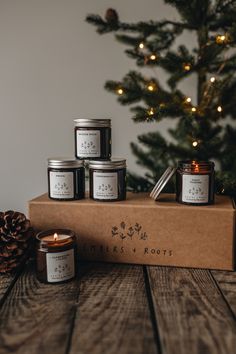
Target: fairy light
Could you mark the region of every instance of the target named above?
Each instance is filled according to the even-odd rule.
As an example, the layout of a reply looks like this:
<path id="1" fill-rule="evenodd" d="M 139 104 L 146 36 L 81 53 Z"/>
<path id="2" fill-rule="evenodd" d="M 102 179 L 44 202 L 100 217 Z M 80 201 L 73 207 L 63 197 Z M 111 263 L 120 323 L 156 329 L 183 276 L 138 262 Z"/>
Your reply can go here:
<path id="1" fill-rule="evenodd" d="M 139 44 L 139 48 L 142 49 L 144 48 L 144 43 L 142 42 L 140 43 Z"/>
<path id="2" fill-rule="evenodd" d="M 157 58 L 155 54 L 152 54 L 150 57 L 150 59 L 153 61 L 157 59 L 155 58 Z"/>
<path id="3" fill-rule="evenodd" d="M 183 67 L 185 71 L 190 71 L 191 69 L 191 65 L 187 63 L 188 64 L 184 64 Z"/>
<path id="4" fill-rule="evenodd" d="M 196 112 L 197 108 L 196 110 L 196 107 L 192 107 L 191 110 L 192 112 Z"/>
<path id="5" fill-rule="evenodd" d="M 118 95 L 122 95 L 124 92 L 122 88 L 119 88 L 117 91 Z"/>
<path id="6" fill-rule="evenodd" d="M 150 108 L 148 112 L 149 115 L 154 115 L 154 109 L 152 108 Z"/>
<path id="7" fill-rule="evenodd" d="M 216 42 L 217 44 L 221 44 L 225 43 L 227 39 L 226 35 L 217 35 L 216 38 Z"/>
<path id="8" fill-rule="evenodd" d="M 148 90 L 150 91 L 154 91 L 154 86 L 151 84 L 150 83 L 147 87 Z"/>
<path id="9" fill-rule="evenodd" d="M 187 97 L 186 100 L 187 103 L 191 103 L 191 98 L 189 97 Z"/>
<path id="10" fill-rule="evenodd" d="M 198 146 L 198 142 L 197 141 L 193 141 L 192 144 L 193 147 L 197 147 Z"/>
<path id="11" fill-rule="evenodd" d="M 222 112 L 223 110 L 221 106 L 218 106 L 217 109 L 218 112 Z"/>
<path id="12" fill-rule="evenodd" d="M 217 80 L 216 79 L 213 75 L 210 79 L 210 82 L 213 83 Z"/>

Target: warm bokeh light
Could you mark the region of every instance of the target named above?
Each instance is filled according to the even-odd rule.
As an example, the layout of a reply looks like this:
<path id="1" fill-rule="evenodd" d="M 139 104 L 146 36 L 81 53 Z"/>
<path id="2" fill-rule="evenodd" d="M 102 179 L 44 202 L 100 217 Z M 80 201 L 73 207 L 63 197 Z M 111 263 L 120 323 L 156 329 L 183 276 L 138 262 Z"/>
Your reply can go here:
<path id="1" fill-rule="evenodd" d="M 148 112 L 149 115 L 153 115 L 154 113 L 154 109 L 152 108 L 150 108 Z"/>
<path id="2" fill-rule="evenodd" d="M 155 59 L 156 61 L 156 55 L 152 54 L 150 57 L 150 59 L 154 61 Z"/>
<path id="3" fill-rule="evenodd" d="M 191 69 L 191 65 L 189 64 L 184 64 L 183 68 L 184 68 L 185 71 L 190 71 Z"/>

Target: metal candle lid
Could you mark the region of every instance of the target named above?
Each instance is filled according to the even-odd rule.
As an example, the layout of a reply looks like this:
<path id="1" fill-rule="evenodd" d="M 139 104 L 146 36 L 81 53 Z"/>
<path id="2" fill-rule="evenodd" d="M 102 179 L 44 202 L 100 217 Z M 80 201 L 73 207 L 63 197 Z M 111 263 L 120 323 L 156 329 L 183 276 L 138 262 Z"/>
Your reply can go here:
<path id="1" fill-rule="evenodd" d="M 84 161 L 82 160 L 77 160 L 73 158 L 56 157 L 54 158 L 49 158 L 48 161 L 48 167 L 53 168 L 75 168 L 84 167 Z"/>
<path id="2" fill-rule="evenodd" d="M 111 127 L 111 119 L 93 119 L 77 118 L 79 119 L 75 119 L 74 122 L 76 127 Z"/>
<path id="3" fill-rule="evenodd" d="M 157 200 L 158 197 L 165 186 L 175 173 L 176 172 L 176 168 L 174 167 L 168 167 L 158 181 L 154 187 L 149 196 L 155 200 Z"/>
<path id="4" fill-rule="evenodd" d="M 113 158 L 110 160 L 91 160 L 89 163 L 89 168 L 98 169 L 102 169 L 100 170 L 107 169 L 105 170 L 113 169 L 126 168 L 126 159 L 118 158 Z"/>

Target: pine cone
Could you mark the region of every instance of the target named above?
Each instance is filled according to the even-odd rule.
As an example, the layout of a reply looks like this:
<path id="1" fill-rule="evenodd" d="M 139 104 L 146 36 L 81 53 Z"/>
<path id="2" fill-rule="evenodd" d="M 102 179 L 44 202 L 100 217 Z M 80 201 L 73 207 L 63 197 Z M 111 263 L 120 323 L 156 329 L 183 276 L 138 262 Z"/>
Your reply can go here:
<path id="1" fill-rule="evenodd" d="M 117 25 L 117 24 L 119 20 L 118 14 L 117 14 L 116 10 L 115 10 L 111 8 L 107 9 L 105 16 L 106 21 L 110 24 L 113 25 Z"/>
<path id="2" fill-rule="evenodd" d="M 11 211 L 7 211 L 5 212 L 0 212 L 0 273 L 5 273 L 10 271 L 18 267 L 23 261 L 26 257 L 26 251 L 28 251 L 31 243 L 33 234 L 33 230 L 30 225 L 30 221 L 26 217 L 25 215 L 19 212 Z"/>

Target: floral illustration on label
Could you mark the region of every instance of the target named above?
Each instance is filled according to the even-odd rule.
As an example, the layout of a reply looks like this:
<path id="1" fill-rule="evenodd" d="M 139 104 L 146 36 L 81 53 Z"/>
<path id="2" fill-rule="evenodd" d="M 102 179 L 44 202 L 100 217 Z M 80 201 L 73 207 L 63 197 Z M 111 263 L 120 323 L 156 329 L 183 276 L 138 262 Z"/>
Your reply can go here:
<path id="1" fill-rule="evenodd" d="M 60 199 L 58 198 L 64 199 L 69 198 L 67 199 L 74 198 L 74 177 L 73 172 L 58 172 L 50 171 L 50 197 L 55 198 Z"/>
<path id="2" fill-rule="evenodd" d="M 70 271 L 70 268 L 68 264 L 62 265 L 59 264 L 58 267 L 55 267 L 54 272 L 54 273 L 58 273 L 61 274 L 61 273 L 66 271 L 66 270 Z"/>
<path id="3" fill-rule="evenodd" d="M 95 157 L 100 156 L 100 131 L 96 130 L 77 130 L 77 138 L 76 136 L 77 144 L 77 155 L 81 157 Z"/>
<path id="4" fill-rule="evenodd" d="M 46 255 L 47 269 L 47 280 L 50 282 L 55 282 L 67 280 L 73 277 L 74 277 L 75 273 L 74 254 L 74 248 L 69 250 L 58 253 L 47 253 Z"/>
<path id="5" fill-rule="evenodd" d="M 207 203 L 208 201 L 209 189 L 209 175 L 183 175 L 182 198 L 183 202 L 202 203 Z"/>
<path id="6" fill-rule="evenodd" d="M 113 226 L 111 230 L 111 233 L 112 237 L 118 237 L 122 239 L 122 240 L 127 239 L 133 239 L 133 237 L 137 238 L 140 240 L 146 240 L 149 238 L 145 230 L 144 232 L 142 225 L 138 224 L 140 223 L 136 223 L 133 225 L 128 225 L 123 221 L 118 225 L 120 226 Z"/>
<path id="7" fill-rule="evenodd" d="M 94 198 L 103 199 L 117 199 L 118 195 L 118 179 L 117 172 L 94 172 L 93 179 L 93 184 Z"/>
<path id="8" fill-rule="evenodd" d="M 198 188 L 193 187 L 192 189 L 189 189 L 189 194 L 194 195 L 192 196 L 197 195 L 203 195 L 204 193 L 200 187 Z"/>
<path id="9" fill-rule="evenodd" d="M 95 149 L 96 147 L 96 146 L 93 141 L 88 142 L 86 141 L 85 141 L 81 143 L 81 149 L 87 150 L 90 149 Z"/>
<path id="10" fill-rule="evenodd" d="M 100 191 L 105 192 L 103 191 L 108 191 L 112 192 L 113 191 L 113 187 L 109 184 L 105 185 L 107 184 L 101 184 L 101 186 L 100 184 L 98 188 L 99 190 Z"/>
<path id="11" fill-rule="evenodd" d="M 69 190 L 69 186 L 64 182 L 64 183 L 57 182 L 59 183 L 57 183 L 54 185 L 54 189 L 60 191 L 62 190 L 67 191 Z"/>

